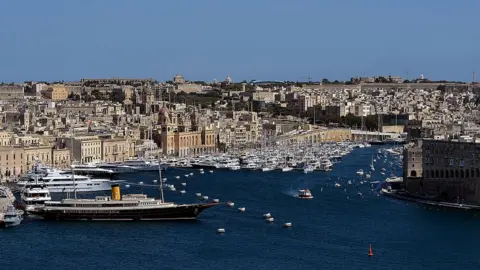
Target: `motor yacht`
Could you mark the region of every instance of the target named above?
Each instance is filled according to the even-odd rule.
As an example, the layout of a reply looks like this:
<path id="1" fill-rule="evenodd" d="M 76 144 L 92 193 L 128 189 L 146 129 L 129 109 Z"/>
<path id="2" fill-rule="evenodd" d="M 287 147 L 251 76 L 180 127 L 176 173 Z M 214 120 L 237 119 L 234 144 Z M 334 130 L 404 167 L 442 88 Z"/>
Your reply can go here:
<path id="1" fill-rule="evenodd" d="M 25 176 L 21 177 L 19 182 L 18 180 L 17 185 L 20 189 L 24 188 L 29 184 L 33 184 L 37 182 L 42 182 L 47 187 L 50 192 L 71 192 L 75 191 L 79 192 L 98 191 L 110 190 L 110 187 L 113 182 L 109 179 L 97 179 L 91 178 L 87 176 L 83 176 L 72 174 L 65 174 L 65 172 L 56 170 L 50 170 L 48 173 L 39 177 Z"/>
<path id="2" fill-rule="evenodd" d="M 309 189 L 304 189 L 306 190 L 299 190 L 298 198 L 305 199 L 313 199 L 313 197 Z"/>

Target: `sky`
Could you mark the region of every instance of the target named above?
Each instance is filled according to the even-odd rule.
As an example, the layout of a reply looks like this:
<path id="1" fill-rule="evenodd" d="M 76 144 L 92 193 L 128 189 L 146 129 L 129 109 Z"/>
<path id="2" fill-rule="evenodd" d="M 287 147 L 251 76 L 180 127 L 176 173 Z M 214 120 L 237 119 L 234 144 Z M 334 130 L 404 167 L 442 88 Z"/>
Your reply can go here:
<path id="1" fill-rule="evenodd" d="M 478 17 L 480 0 L 452 0 L 295 0 L 246 0 L 238 1 L 216 0 L 136 0 L 20 0 L 22 1 L 0 1 L 0 81 L 6 82 L 76 80 L 83 78 L 123 77 L 132 78 L 154 78 L 161 81 L 172 79 L 178 72 L 188 80 L 224 80 L 228 74 L 235 81 L 263 80 L 318 81 L 325 77 L 331 80 L 346 80 L 356 76 L 397 75 L 411 79 L 423 74 L 434 81 L 439 79 L 471 81 L 473 70 L 480 76 L 480 21 Z"/>

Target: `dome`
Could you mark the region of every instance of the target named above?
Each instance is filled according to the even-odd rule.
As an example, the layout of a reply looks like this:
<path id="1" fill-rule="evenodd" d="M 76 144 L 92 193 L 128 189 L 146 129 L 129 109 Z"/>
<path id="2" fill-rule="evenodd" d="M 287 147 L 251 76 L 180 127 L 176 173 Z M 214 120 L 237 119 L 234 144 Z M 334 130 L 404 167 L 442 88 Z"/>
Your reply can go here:
<path id="1" fill-rule="evenodd" d="M 168 108 L 165 107 L 165 105 L 160 109 L 159 114 L 160 115 L 168 116 L 169 111 Z"/>

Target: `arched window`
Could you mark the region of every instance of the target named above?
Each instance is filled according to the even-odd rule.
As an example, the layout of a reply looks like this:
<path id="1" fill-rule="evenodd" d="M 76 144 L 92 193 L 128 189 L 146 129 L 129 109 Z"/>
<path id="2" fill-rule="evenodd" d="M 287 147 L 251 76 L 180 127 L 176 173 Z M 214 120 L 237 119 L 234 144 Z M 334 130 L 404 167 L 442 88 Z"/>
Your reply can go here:
<path id="1" fill-rule="evenodd" d="M 417 177 L 417 172 L 414 170 L 412 170 L 410 174 L 411 177 Z"/>
<path id="2" fill-rule="evenodd" d="M 466 169 L 465 173 L 465 177 L 467 178 L 471 177 L 468 175 L 470 174 L 468 169 L 467 171 Z"/>
<path id="3" fill-rule="evenodd" d="M 453 178 L 454 178 L 454 171 L 452 170 L 450 170 L 450 177 Z"/>
<path id="4" fill-rule="evenodd" d="M 443 178 L 444 178 L 444 170 L 441 170 L 440 173 L 440 177 Z"/>
<path id="5" fill-rule="evenodd" d="M 464 178 L 465 174 L 464 176 L 464 171 L 462 170 L 461 169 L 460 174 L 461 178 Z"/>
<path id="6" fill-rule="evenodd" d="M 455 178 L 458 178 L 459 176 L 459 171 L 457 170 L 455 170 Z"/>

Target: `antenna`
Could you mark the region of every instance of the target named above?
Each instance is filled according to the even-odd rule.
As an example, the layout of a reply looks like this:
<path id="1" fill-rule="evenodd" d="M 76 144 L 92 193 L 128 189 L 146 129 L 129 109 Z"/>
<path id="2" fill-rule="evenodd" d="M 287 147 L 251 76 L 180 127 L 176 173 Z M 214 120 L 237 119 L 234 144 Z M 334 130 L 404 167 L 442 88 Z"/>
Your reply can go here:
<path id="1" fill-rule="evenodd" d="M 477 72 L 473 71 L 473 76 L 472 80 L 473 78 L 472 83 L 475 84 L 476 80 L 476 73 Z"/>

